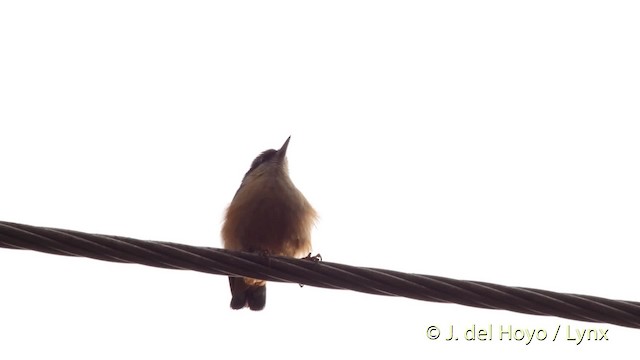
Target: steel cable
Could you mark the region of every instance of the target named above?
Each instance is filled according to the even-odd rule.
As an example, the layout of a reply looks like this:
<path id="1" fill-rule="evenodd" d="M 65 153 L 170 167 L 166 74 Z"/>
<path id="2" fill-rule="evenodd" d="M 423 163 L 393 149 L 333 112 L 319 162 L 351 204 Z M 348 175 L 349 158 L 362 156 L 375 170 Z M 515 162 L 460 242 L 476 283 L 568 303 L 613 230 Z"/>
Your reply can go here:
<path id="1" fill-rule="evenodd" d="M 433 302 L 452 303 L 481 308 L 500 309 L 529 314 L 554 316 L 583 321 L 608 323 L 640 329 L 640 302 L 615 300 L 585 295 L 567 294 L 529 288 L 513 287 L 474 281 L 457 280 L 443 277 L 405 273 L 389 270 L 351 266 L 323 261 L 315 261 L 232 251 L 222 249 L 156 241 L 145 241 L 125 237 L 83 233 L 78 231 L 39 227 L 0 221 L 0 247 L 15 249 L 28 249 L 52 254 L 84 257 L 113 262 L 134 263 L 163 268 L 189 270 L 221 275 L 237 275 L 281 282 L 289 282 L 324 288 L 352 290 L 371 294 L 397 296 Z"/>

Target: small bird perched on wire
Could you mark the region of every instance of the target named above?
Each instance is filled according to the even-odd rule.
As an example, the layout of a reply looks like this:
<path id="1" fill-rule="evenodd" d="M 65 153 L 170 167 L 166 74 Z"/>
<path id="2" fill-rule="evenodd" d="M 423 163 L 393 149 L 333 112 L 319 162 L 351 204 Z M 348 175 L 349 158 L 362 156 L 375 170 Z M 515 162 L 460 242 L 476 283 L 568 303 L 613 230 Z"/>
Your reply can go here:
<path id="1" fill-rule="evenodd" d="M 276 255 L 294 257 L 302 257 L 311 253 L 311 230 L 318 215 L 304 196 L 295 186 L 289 176 L 286 154 L 290 136 L 279 150 L 270 149 L 263 152 L 254 159 L 231 203 L 227 209 L 221 233 L 225 249 L 240 251 L 258 252 L 267 255 Z M 248 306 L 252 310 L 262 310 L 266 302 L 266 282 L 263 280 L 239 277 L 229 277 L 232 298 L 230 305 L 232 309 L 240 309 Z"/>

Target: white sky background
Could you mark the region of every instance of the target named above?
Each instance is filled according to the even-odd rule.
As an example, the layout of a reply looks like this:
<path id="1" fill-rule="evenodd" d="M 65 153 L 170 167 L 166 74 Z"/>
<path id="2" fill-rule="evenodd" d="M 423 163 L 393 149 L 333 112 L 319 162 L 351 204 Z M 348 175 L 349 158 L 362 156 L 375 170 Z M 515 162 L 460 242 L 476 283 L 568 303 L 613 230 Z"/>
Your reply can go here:
<path id="1" fill-rule="evenodd" d="M 314 248 L 326 261 L 639 301 L 637 255 L 640 185 L 640 10 L 634 2 L 391 2 L 182 2 L 130 1 L 3 2 L 0 6 L 0 154 L 0 220 L 220 248 L 221 217 L 255 155 L 268 148 L 278 148 L 290 134 L 289 160 L 292 178 L 322 216 L 314 233 Z M 237 357 L 326 358 L 348 355 L 374 355 L 421 359 L 435 355 L 535 359 L 548 354 L 592 359 L 637 352 L 638 330 L 567 320 L 284 284 L 269 284 L 267 308 L 261 313 L 230 310 L 227 277 L 0 248 L 0 359 L 65 358 L 69 359 L 158 358 L 212 359 L 220 355 Z M 430 324 L 461 331 L 474 324 L 546 330 L 550 335 L 562 324 L 561 340 L 535 341 L 529 345 L 514 341 L 428 341 L 424 332 Z M 609 341 L 576 343 L 564 340 L 566 328 L 608 328 Z"/>

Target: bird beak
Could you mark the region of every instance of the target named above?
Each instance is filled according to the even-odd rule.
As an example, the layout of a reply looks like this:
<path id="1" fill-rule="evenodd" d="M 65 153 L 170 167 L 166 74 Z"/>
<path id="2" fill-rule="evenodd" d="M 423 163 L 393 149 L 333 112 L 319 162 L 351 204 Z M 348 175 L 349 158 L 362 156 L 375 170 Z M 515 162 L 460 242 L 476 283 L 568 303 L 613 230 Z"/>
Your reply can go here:
<path id="1" fill-rule="evenodd" d="M 281 161 L 284 160 L 290 139 L 291 138 L 290 135 L 281 147 L 277 152 L 278 153 L 278 157 Z"/>

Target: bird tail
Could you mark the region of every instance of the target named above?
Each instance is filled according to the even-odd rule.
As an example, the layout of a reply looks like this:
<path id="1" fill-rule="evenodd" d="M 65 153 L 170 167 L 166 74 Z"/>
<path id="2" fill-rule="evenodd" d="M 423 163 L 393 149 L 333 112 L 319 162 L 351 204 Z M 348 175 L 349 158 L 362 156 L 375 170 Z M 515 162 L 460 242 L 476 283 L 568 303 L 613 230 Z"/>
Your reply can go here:
<path id="1" fill-rule="evenodd" d="M 230 307 L 235 310 L 243 308 L 247 306 L 252 310 L 258 311 L 264 309 L 266 302 L 266 283 L 264 280 L 260 280 L 248 278 L 236 277 L 229 277 L 229 281 L 232 297 Z"/>

